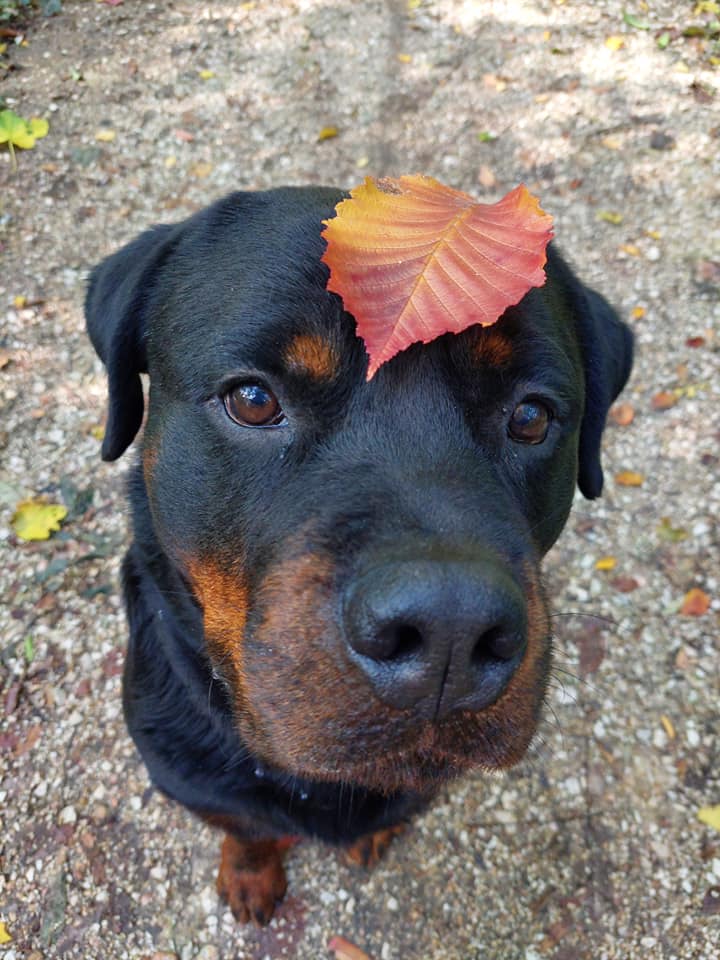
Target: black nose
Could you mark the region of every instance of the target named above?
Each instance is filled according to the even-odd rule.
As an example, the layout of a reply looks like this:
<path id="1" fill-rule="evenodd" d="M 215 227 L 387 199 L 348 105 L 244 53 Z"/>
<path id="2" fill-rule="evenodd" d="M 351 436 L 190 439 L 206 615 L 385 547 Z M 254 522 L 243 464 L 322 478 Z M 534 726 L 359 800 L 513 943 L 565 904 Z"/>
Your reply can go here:
<path id="1" fill-rule="evenodd" d="M 520 588 L 500 564 L 489 559 L 478 561 L 401 561 L 375 567 L 353 582 L 345 599 L 345 631 L 352 658 L 366 674 L 377 696 L 390 706 L 412 710 L 424 718 L 442 717 L 457 709 L 481 710 L 498 699 L 522 659 L 526 643 L 526 605 Z"/>

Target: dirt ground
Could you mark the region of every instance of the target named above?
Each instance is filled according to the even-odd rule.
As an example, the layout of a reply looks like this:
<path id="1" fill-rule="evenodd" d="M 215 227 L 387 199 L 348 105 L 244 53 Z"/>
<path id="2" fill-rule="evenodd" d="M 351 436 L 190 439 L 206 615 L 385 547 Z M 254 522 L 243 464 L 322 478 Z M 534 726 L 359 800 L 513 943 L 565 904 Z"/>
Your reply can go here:
<path id="1" fill-rule="evenodd" d="M 9 153 L 0 153 L 0 717 L 0 958 L 109 958 L 198 960 L 331 957 L 329 938 L 341 935 L 377 960 L 718 960 L 720 956 L 720 832 L 698 820 L 698 810 L 720 804 L 719 480 L 720 400 L 720 76 L 708 38 L 682 34 L 713 19 L 712 5 L 692 2 L 438 0 L 225 2 L 64 1 L 60 16 L 34 19 L 1 56 L 0 98 L 20 115 L 47 117 L 51 131 L 11 167 Z M 364 176 L 421 172 L 490 200 L 524 181 L 555 217 L 557 240 L 584 279 L 604 291 L 637 334 L 638 358 L 632 381 L 605 435 L 605 496 L 593 504 L 578 498 L 568 527 L 546 562 L 546 578 L 554 605 L 557 661 L 547 718 L 528 760 L 504 777 L 471 777 L 448 790 L 372 873 L 351 869 L 321 845 L 301 844 L 289 861 L 290 895 L 267 930 L 238 927 L 213 891 L 219 838 L 153 791 L 121 721 L 120 686 L 125 630 L 116 582 L 127 535 L 122 478 L 130 460 L 102 465 L 97 439 L 106 403 L 104 374 L 85 337 L 81 307 L 87 270 L 98 260 L 153 222 L 178 220 L 227 191 L 291 183 L 357 184 Z M 67 506 L 63 528 L 46 541 L 22 542 L 10 523 L 18 501 L 39 496 Z M 641 485 L 623 485 L 616 477 L 629 470 L 643 475 Z M 696 587 L 699 610 L 690 614 L 686 594 Z"/>

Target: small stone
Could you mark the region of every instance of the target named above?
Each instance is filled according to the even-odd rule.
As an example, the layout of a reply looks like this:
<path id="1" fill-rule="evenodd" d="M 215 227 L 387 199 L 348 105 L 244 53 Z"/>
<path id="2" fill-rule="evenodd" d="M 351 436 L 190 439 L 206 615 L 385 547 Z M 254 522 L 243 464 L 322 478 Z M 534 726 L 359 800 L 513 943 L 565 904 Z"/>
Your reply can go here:
<path id="1" fill-rule="evenodd" d="M 77 820 L 77 813 L 73 805 L 68 805 L 61 810 L 57 821 L 61 824 L 74 824 Z"/>
<path id="2" fill-rule="evenodd" d="M 211 944 L 206 944 L 196 955 L 195 960 L 219 960 L 220 956 L 218 948 Z"/>
<path id="3" fill-rule="evenodd" d="M 396 912 L 399 910 L 399 904 L 398 900 L 394 897 L 389 897 L 387 901 L 387 907 L 389 911 Z"/>

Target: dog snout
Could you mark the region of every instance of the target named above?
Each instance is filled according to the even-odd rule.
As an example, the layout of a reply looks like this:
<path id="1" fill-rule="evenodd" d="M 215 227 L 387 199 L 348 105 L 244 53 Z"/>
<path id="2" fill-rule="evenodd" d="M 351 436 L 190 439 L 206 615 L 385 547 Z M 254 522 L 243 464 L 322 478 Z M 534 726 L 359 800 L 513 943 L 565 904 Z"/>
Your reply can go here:
<path id="1" fill-rule="evenodd" d="M 523 658 L 527 640 L 526 604 L 521 588 L 498 563 L 487 561 L 467 562 L 405 561 L 376 566 L 356 579 L 347 590 L 345 601 L 345 636 L 351 657 L 364 673 L 377 697 L 388 706 L 413 712 L 421 719 L 439 719 L 459 709 L 479 711 L 497 701 Z"/>

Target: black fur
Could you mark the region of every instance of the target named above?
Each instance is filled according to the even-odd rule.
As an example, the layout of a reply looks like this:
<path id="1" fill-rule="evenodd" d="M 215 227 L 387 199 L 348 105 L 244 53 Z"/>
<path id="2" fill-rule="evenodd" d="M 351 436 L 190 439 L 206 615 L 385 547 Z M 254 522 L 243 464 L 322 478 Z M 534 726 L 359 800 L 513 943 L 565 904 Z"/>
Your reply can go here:
<path id="1" fill-rule="evenodd" d="M 486 370 L 480 378 L 465 334 L 410 348 L 381 369 L 370 385 L 365 383 L 366 356 L 338 297 L 327 293 L 320 220 L 330 217 L 342 194 L 332 189 L 290 189 L 230 196 L 178 226 L 154 228 L 102 263 L 92 273 L 86 305 L 89 334 L 108 371 L 110 401 L 103 458 L 119 458 L 139 430 L 144 409 L 139 373 L 150 372 L 151 400 L 144 444 L 160 453 L 150 500 L 139 467 L 129 482 L 135 538 L 122 570 L 131 633 L 123 688 L 127 724 L 156 785 L 196 812 L 251 818 L 258 834 L 306 833 L 342 843 L 401 820 L 423 805 L 424 797 L 412 789 L 384 793 L 353 784 L 309 778 L 253 755 L 238 733 L 229 691 L 205 649 L 202 614 L 183 567 L 183 556 L 213 553 L 229 559 L 241 544 L 252 597 L 302 525 L 313 518 L 310 548 L 337 557 L 346 583 L 366 551 L 382 551 L 402 539 L 410 545 L 442 535 L 458 544 L 464 538 L 504 551 L 510 566 L 539 559 L 556 539 L 569 513 L 575 482 L 589 499 L 601 493 L 600 440 L 608 408 L 627 380 L 632 358 L 631 335 L 603 298 L 580 283 L 551 245 L 545 287 L 531 292 L 496 325 L 514 344 L 510 370 Z M 242 431 L 227 418 L 217 398 L 228 378 L 247 371 L 275 384 L 292 422 L 289 432 Z M 333 339 L 342 362 L 342 374 L 322 389 L 282 369 L 281 354 L 290 337 L 305 330 Z M 545 448 L 508 445 L 504 423 L 515 402 L 540 390 L 550 393 L 558 411 Z M 262 614 L 251 601 L 247 629 L 249 646 Z"/>

